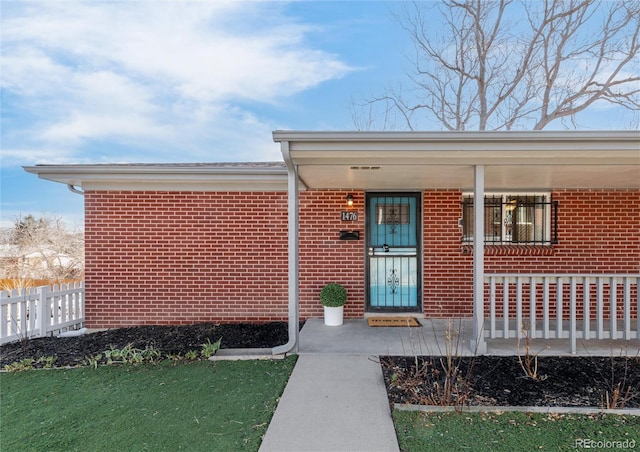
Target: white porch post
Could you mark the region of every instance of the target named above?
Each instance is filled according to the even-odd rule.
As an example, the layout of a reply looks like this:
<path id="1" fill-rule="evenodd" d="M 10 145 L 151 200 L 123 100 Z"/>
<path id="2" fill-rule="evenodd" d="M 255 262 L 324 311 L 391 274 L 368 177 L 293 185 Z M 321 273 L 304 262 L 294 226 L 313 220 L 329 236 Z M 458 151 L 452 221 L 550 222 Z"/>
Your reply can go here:
<path id="1" fill-rule="evenodd" d="M 474 239 L 473 262 L 473 337 L 471 345 L 471 349 L 478 354 L 482 354 L 486 353 L 486 344 L 484 336 L 484 229 L 484 217 L 485 213 L 484 204 L 484 165 L 474 165 Z"/>
<path id="2" fill-rule="evenodd" d="M 298 266 L 299 258 L 299 223 L 298 216 L 299 196 L 298 177 L 297 166 L 293 163 L 289 154 L 289 142 L 284 140 L 281 144 L 281 149 L 288 171 L 288 343 L 272 348 L 272 354 L 279 354 L 286 353 L 290 351 L 297 351 L 299 332 L 299 298 L 298 300 L 299 287 L 298 283 L 299 277 L 299 270 Z"/>

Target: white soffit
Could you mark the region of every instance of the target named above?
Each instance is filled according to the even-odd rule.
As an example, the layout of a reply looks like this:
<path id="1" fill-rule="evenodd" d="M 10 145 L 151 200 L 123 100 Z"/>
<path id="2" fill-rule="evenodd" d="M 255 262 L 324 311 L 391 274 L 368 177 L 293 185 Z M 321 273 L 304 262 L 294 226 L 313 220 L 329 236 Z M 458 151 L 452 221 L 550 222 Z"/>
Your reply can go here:
<path id="1" fill-rule="evenodd" d="M 272 136 L 276 142 L 286 142 L 293 162 L 297 166 L 300 180 L 307 188 L 393 190 L 446 189 L 470 189 L 473 182 L 473 165 L 484 164 L 486 190 L 588 188 L 640 189 L 640 135 L 639 131 L 489 132 L 327 132 L 275 131 Z M 25 170 L 42 178 L 90 190 L 287 191 L 287 170 L 283 162 L 243 163 L 47 165 L 26 166 Z"/>
<path id="2" fill-rule="evenodd" d="M 86 165 L 40 165 L 23 167 L 28 172 L 36 174 L 41 178 L 80 187 L 84 190 L 147 190 L 186 191 L 287 191 L 287 170 L 282 162 L 260 162 L 255 163 L 221 164 L 108 164 Z"/>
<path id="3" fill-rule="evenodd" d="M 275 131 L 274 141 L 287 141 L 292 159 L 298 166 L 300 178 L 309 188 L 408 189 L 450 188 L 469 189 L 473 182 L 473 165 L 485 164 L 485 185 L 488 190 L 510 189 L 621 188 L 640 189 L 640 134 L 636 131 L 576 132 L 375 132 L 299 132 Z"/>

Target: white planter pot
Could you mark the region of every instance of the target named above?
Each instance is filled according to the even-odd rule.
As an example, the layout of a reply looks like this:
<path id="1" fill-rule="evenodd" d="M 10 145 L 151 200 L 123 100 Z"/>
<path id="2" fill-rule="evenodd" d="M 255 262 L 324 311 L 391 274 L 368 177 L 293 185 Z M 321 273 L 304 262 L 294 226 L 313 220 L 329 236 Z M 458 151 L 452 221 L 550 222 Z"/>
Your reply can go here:
<path id="1" fill-rule="evenodd" d="M 324 324 L 328 326 L 339 326 L 343 324 L 343 306 L 337 307 L 330 307 L 324 306 Z"/>

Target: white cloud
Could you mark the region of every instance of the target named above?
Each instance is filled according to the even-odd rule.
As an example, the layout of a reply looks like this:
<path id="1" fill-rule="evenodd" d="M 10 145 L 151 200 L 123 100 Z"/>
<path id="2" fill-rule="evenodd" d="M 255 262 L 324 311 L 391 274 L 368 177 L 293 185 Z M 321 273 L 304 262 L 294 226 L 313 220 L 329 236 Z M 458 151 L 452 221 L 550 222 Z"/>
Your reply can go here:
<path id="1" fill-rule="evenodd" d="M 8 148 L 2 147 L 2 167 L 8 166 L 27 165 L 38 163 L 48 164 L 79 163 L 74 156 L 74 152 L 68 149 L 60 148 Z"/>
<path id="2" fill-rule="evenodd" d="M 39 49 L 29 46 L 19 45 L 14 48 L 8 48 L 3 44 L 2 51 L 2 64 L 3 68 L 1 80 L 2 88 L 23 96 L 46 96 L 53 90 L 65 89 L 66 81 L 72 72 L 65 66 L 57 63 Z"/>
<path id="3" fill-rule="evenodd" d="M 73 73 L 69 78 L 63 97 L 56 100 L 57 108 L 65 113 L 55 118 L 50 118 L 46 126 L 41 129 L 39 135 L 43 141 L 71 145 L 80 145 L 84 139 L 101 139 L 135 137 L 141 139 L 167 139 L 167 130 L 157 123 L 159 106 L 155 104 L 149 88 L 133 80 L 108 71 L 86 73 Z"/>
<path id="4" fill-rule="evenodd" d="M 12 130 L 3 137 L 11 148 L 66 148 L 101 159 L 104 154 L 91 149 L 90 144 L 99 141 L 130 152 L 136 148 L 162 161 L 177 153 L 181 159 L 200 155 L 227 139 L 228 146 L 237 146 L 235 154 L 277 157 L 270 142 L 270 120 L 253 114 L 246 106 L 253 103 L 267 105 L 346 74 L 352 70 L 336 56 L 307 45 L 304 38 L 312 28 L 284 14 L 285 3 L 221 1 L 211 2 L 42 2 L 3 4 L 2 30 L 3 90 L 11 95 L 17 111 Z M 251 138 L 259 131 L 261 140 Z M 255 153 L 248 150 L 257 145 Z M 214 155 L 225 150 L 215 149 Z M 210 161 L 223 159 L 213 156 Z"/>

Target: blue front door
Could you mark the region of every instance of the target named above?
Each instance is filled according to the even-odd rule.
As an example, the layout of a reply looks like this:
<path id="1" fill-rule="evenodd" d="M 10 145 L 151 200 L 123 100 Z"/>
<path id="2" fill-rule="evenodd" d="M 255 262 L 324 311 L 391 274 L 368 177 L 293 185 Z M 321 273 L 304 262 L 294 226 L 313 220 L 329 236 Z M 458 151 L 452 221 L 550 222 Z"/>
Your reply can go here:
<path id="1" fill-rule="evenodd" d="M 368 297 L 367 310 L 391 312 L 396 311 L 419 311 L 419 291 L 420 285 L 419 256 L 419 206 L 420 194 L 412 193 L 380 193 L 367 195 L 367 247 Z"/>

